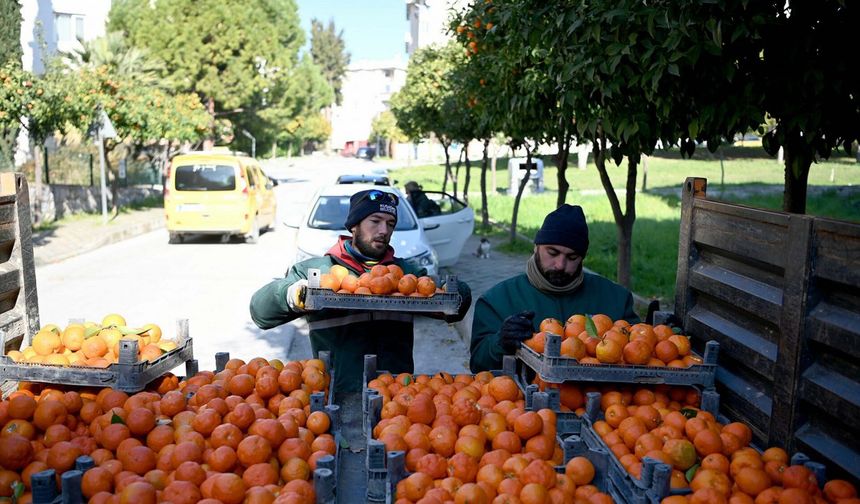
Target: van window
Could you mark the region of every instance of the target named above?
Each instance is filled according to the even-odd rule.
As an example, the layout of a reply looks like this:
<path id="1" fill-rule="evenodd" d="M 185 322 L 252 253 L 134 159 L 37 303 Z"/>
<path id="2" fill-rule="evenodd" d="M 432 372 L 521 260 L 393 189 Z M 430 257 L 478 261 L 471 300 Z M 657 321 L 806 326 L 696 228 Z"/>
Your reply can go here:
<path id="1" fill-rule="evenodd" d="M 234 166 L 224 165 L 200 164 L 184 165 L 176 167 L 175 172 L 175 187 L 177 191 L 228 191 L 236 189 L 236 174 Z"/>

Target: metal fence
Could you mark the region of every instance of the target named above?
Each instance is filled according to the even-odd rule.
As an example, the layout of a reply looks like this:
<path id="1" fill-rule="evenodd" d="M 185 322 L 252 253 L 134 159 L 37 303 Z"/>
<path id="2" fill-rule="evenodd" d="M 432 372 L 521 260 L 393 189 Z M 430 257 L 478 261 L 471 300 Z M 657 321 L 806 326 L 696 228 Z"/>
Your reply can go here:
<path id="1" fill-rule="evenodd" d="M 98 152 L 95 146 L 89 145 L 80 146 L 64 146 L 53 149 L 45 149 L 42 167 L 42 180 L 47 184 L 60 184 L 90 186 L 99 186 L 99 165 Z M 144 159 L 132 159 L 128 158 L 119 162 L 118 166 L 120 186 L 147 185 L 156 185 L 162 183 L 162 175 L 160 166 Z M 34 162 L 30 160 L 17 169 L 24 172 L 29 180 L 34 180 Z"/>

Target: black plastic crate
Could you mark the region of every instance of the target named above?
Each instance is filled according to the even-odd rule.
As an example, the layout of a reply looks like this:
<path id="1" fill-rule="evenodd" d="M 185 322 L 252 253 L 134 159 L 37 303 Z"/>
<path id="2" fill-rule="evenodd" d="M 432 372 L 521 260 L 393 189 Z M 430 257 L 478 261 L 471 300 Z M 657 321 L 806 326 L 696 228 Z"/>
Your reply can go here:
<path id="1" fill-rule="evenodd" d="M 131 340 L 120 340 L 120 351 L 117 363 L 111 364 L 105 368 L 96 368 L 77 366 L 65 366 L 41 364 L 17 363 L 5 355 L 0 355 L 0 374 L 5 380 L 34 382 L 93 387 L 111 387 L 121 391 L 133 393 L 142 390 L 151 382 L 184 363 L 189 376 L 197 373 L 197 361 L 193 359 L 193 350 L 192 339 L 188 334 L 188 319 L 177 320 L 177 348 L 166 353 L 152 361 L 138 361 L 138 342 Z"/>
<path id="2" fill-rule="evenodd" d="M 561 336 L 547 333 L 544 353 L 540 354 L 524 345 L 516 353 L 517 358 L 534 371 L 546 382 L 557 383 L 568 381 L 584 381 L 641 384 L 691 385 L 709 388 L 714 386 L 720 344 L 714 341 L 708 341 L 701 364 L 695 365 L 685 368 L 676 368 L 621 364 L 582 364 L 575 359 L 561 355 Z"/>

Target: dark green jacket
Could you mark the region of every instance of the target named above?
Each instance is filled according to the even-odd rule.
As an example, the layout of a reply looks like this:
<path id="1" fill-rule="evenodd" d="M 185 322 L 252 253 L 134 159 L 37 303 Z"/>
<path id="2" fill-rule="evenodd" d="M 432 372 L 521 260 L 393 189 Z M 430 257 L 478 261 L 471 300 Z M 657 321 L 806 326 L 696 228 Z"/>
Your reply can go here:
<path id="1" fill-rule="evenodd" d="M 638 315 L 634 312 L 632 294 L 625 288 L 596 274 L 585 273 L 583 285 L 573 293 L 565 295 L 548 295 L 534 288 L 524 274 L 510 278 L 492 287 L 476 302 L 472 327 L 470 368 L 474 372 L 501 368 L 504 353 L 499 340 L 499 331 L 503 321 L 509 316 L 528 310 L 535 312 L 534 320 L 535 330 L 543 319 L 551 317 L 563 322 L 573 314 L 606 314 L 614 320 L 624 319 L 631 323 L 640 322 Z"/>
<path id="2" fill-rule="evenodd" d="M 309 326 L 311 346 L 315 357 L 321 351 L 331 352 L 335 374 L 335 390 L 345 392 L 361 390 L 364 355 L 373 354 L 378 355 L 378 369 L 394 373 L 413 372 L 413 315 L 404 313 L 379 311 L 371 312 L 348 310 L 323 310 L 312 312 L 292 312 L 287 303 L 286 298 L 288 287 L 300 279 L 307 279 L 309 269 L 318 268 L 324 274 L 335 264 L 340 264 L 357 276 L 368 270 L 350 256 L 345 255 L 341 240 L 325 257 L 308 259 L 292 266 L 284 279 L 275 280 L 258 290 L 251 299 L 250 310 L 252 319 L 259 328 L 268 329 L 278 326 L 304 316 Z M 406 274 L 425 275 L 425 270 L 415 268 L 405 261 L 394 257 L 392 251 L 380 264 L 398 264 Z M 471 296 L 468 288 L 461 281 L 460 286 L 463 303 L 461 314 L 448 321 L 462 320 L 471 303 Z"/>

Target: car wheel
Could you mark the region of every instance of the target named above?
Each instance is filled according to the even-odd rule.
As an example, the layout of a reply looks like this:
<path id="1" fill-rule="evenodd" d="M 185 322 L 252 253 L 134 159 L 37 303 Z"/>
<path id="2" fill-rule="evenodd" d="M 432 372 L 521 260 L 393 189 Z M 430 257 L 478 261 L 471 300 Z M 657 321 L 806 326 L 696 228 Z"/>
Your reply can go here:
<path id="1" fill-rule="evenodd" d="M 184 236 L 178 233 L 170 232 L 169 234 L 169 238 L 168 243 L 171 244 L 179 244 L 184 242 Z"/>
<path id="2" fill-rule="evenodd" d="M 260 231 L 259 224 L 257 218 L 255 218 L 250 231 L 245 237 L 245 242 L 251 244 L 255 244 L 259 241 Z"/>

